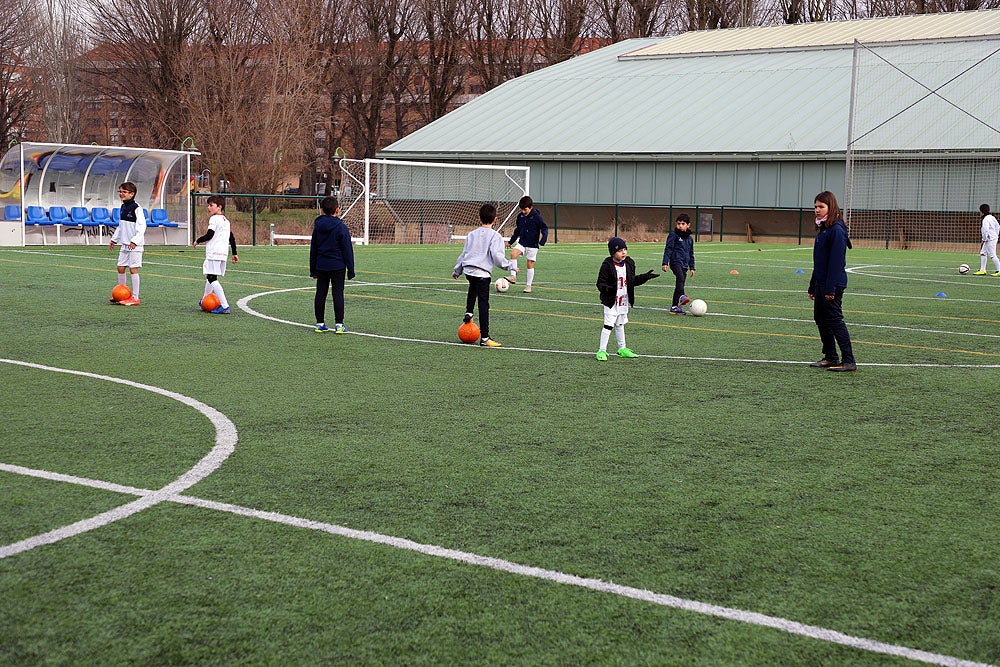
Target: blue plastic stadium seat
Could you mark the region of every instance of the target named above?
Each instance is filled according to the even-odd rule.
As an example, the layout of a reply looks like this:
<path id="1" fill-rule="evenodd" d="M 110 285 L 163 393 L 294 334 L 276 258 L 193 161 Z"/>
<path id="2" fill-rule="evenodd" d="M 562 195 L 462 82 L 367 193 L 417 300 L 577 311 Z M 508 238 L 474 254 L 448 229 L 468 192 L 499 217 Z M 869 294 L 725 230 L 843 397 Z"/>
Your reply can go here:
<path id="1" fill-rule="evenodd" d="M 4 221 L 20 221 L 21 217 L 20 206 L 16 205 L 11 205 L 9 204 L 4 206 Z"/>
<path id="2" fill-rule="evenodd" d="M 149 226 L 178 227 L 178 223 L 170 221 L 167 213 L 165 209 L 152 209 L 150 212 L 150 219 Z"/>
<path id="3" fill-rule="evenodd" d="M 75 206 L 70 209 L 70 217 L 73 225 L 83 227 L 96 227 L 100 225 L 92 220 L 90 211 L 84 207 Z"/>
<path id="4" fill-rule="evenodd" d="M 112 226 L 111 214 L 106 207 L 96 207 L 91 210 L 91 218 L 94 223 L 108 227 Z"/>
<path id="5" fill-rule="evenodd" d="M 115 227 L 119 225 L 120 221 L 121 212 L 120 207 L 116 207 L 111 210 L 111 221 L 110 226 Z"/>
<path id="6" fill-rule="evenodd" d="M 44 208 L 40 206 L 28 206 L 26 209 L 26 225 L 39 226 L 52 224 L 45 212 Z"/>
<path id="7" fill-rule="evenodd" d="M 50 220 L 45 211 L 41 206 L 28 206 L 25 210 L 25 226 L 31 226 L 38 227 L 42 236 L 43 244 L 47 246 L 47 238 L 44 229 L 45 226 L 51 226 L 55 224 Z M 57 226 L 57 233 L 59 228 Z"/>
<path id="8" fill-rule="evenodd" d="M 61 206 L 52 206 L 49 210 L 49 218 L 52 223 L 62 225 L 64 224 L 69 225 L 73 224 L 65 207 Z"/>

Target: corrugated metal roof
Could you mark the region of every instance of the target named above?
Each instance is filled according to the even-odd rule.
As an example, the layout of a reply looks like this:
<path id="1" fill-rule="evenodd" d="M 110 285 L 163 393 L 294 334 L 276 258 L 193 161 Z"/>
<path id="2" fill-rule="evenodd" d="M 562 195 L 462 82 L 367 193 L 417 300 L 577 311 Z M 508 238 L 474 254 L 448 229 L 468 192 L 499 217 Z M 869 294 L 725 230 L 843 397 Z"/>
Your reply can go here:
<path id="1" fill-rule="evenodd" d="M 855 40 L 868 44 L 875 44 L 969 38 L 1000 34 L 1000 11 L 971 11 L 962 12 L 874 18 L 870 19 L 714 30 L 692 31 L 622 54 L 621 59 L 688 56 L 697 54 L 747 52 L 766 50 L 794 50 L 852 45 Z"/>
<path id="2" fill-rule="evenodd" d="M 770 155 L 790 158 L 843 156 L 846 150 L 852 69 L 852 50 L 838 46 L 812 50 L 723 53 L 661 59 L 623 59 L 618 56 L 658 44 L 661 40 L 641 39 L 622 42 L 507 82 L 379 152 L 380 157 L 444 157 L 450 159 L 638 159 Z M 878 53 L 906 71 L 874 84 L 883 96 L 868 117 L 859 117 L 858 134 L 876 126 L 887 110 L 913 105 L 902 117 L 910 120 L 909 134 L 874 132 L 866 137 L 867 149 L 976 147 L 1000 145 L 988 126 L 1000 127 L 997 105 L 975 111 L 989 120 L 986 126 L 955 124 L 955 105 L 969 107 L 1000 73 L 1000 55 L 974 69 L 975 75 L 947 82 L 970 66 L 968 44 L 986 48 L 974 41 L 921 43 L 879 47 Z M 927 92 L 940 87 L 945 100 Z M 1000 11 L 978 13 L 996 18 Z"/>

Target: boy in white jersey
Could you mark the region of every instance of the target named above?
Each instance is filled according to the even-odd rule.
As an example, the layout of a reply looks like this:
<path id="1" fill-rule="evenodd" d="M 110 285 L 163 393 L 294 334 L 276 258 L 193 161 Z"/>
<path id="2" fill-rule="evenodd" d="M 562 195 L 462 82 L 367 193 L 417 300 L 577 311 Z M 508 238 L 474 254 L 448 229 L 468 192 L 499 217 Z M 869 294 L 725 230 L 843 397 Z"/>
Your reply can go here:
<path id="1" fill-rule="evenodd" d="M 624 326 L 628 321 L 628 313 L 630 306 L 634 304 L 634 287 L 659 276 L 652 270 L 636 276 L 635 261 L 628 256 L 626 242 L 617 236 L 608 241 L 609 257 L 605 259 L 600 268 L 597 283 L 601 302 L 604 307 L 604 324 L 601 334 L 599 350 L 596 355 L 597 361 L 608 361 L 607 347 L 612 331 L 615 333 L 619 358 L 634 358 L 638 356 L 626 346 Z"/>
<path id="2" fill-rule="evenodd" d="M 120 222 L 109 243 L 109 249 L 113 249 L 116 244 L 121 245 L 117 267 L 119 285 L 126 285 L 126 268 L 131 273 L 131 295 L 128 299 L 118 302 L 122 305 L 131 306 L 139 305 L 140 280 L 139 271 L 142 265 L 146 219 L 145 212 L 134 199 L 137 192 L 136 186 L 130 182 L 124 182 L 119 186 L 118 194 L 122 202 L 120 209 Z"/>
<path id="3" fill-rule="evenodd" d="M 224 214 L 225 200 L 224 196 L 214 195 L 207 198 L 207 209 L 210 216 L 207 232 L 192 243 L 192 247 L 197 247 L 199 243 L 205 243 L 206 257 L 202 267 L 206 278 L 203 298 L 213 292 L 218 298 L 221 304 L 210 312 L 214 314 L 231 314 L 231 309 L 222 286 L 218 278 L 225 275 L 229 252 L 231 248 L 233 262 L 238 263 L 237 249 L 230 222 Z"/>
<path id="4" fill-rule="evenodd" d="M 990 211 L 990 205 L 982 204 L 979 209 L 982 216 L 981 234 L 982 238 L 982 248 L 980 254 L 981 267 L 973 275 L 987 275 L 987 259 L 992 259 L 996 272 L 990 274 L 995 277 L 1000 277 L 1000 260 L 997 255 L 997 246 L 1000 235 L 1000 224 Z"/>

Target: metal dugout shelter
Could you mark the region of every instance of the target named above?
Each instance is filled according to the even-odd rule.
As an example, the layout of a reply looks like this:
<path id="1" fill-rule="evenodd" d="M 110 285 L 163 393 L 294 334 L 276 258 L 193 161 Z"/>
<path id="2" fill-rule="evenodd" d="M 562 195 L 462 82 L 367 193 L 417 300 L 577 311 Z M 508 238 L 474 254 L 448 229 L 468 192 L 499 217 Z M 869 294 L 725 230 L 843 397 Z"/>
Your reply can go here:
<path id="1" fill-rule="evenodd" d="M 174 243 L 186 243 L 186 232 L 191 222 L 191 156 L 201 154 L 192 150 L 181 151 L 134 147 L 26 142 L 12 146 L 0 161 L 0 203 L 5 213 L 4 229 L 0 239 L 1 245 L 26 245 L 26 214 L 28 207 L 40 207 L 47 212 L 56 206 L 68 211 L 76 207 L 92 213 L 96 208 L 112 211 L 121 204 L 116 191 L 120 183 L 131 180 L 137 187 L 136 201 L 148 212 L 158 209 L 166 210 L 166 219 L 177 226 L 164 227 L 163 242 L 168 243 L 168 231 L 175 233 Z M 12 220 L 6 213 L 16 207 L 20 220 Z"/>

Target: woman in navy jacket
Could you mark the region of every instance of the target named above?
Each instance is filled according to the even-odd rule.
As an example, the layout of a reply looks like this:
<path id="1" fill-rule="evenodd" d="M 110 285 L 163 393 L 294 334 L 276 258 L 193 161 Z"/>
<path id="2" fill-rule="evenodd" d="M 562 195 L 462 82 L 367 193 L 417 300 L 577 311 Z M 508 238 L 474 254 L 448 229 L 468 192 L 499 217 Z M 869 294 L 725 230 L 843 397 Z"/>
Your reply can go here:
<path id="1" fill-rule="evenodd" d="M 814 244 L 813 260 L 814 266 L 808 291 L 809 298 L 814 300 L 814 317 L 822 342 L 823 358 L 810 366 L 841 372 L 852 372 L 857 370 L 849 333 L 842 313 L 842 296 L 847 285 L 846 252 L 851 244 L 841 211 L 834 195 L 827 190 L 815 197 L 814 208 L 818 231 Z M 840 349 L 839 359 L 837 352 L 838 345 Z"/>

